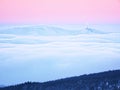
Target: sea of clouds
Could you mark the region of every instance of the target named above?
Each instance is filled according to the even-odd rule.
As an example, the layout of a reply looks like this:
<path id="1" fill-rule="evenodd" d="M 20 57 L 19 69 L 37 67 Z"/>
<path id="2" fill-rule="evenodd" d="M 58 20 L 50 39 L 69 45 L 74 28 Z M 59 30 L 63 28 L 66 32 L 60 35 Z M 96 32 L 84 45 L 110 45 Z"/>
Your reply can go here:
<path id="1" fill-rule="evenodd" d="M 15 25 L 1 25 L 0 28 L 0 81 L 3 81 L 3 84 L 13 84 L 28 81 L 45 81 L 72 76 L 79 75 L 87 73 L 97 72 L 114 69 L 120 69 L 120 25 L 87 25 L 89 26 L 83 25 L 72 25 L 74 26 L 68 25 Z"/>

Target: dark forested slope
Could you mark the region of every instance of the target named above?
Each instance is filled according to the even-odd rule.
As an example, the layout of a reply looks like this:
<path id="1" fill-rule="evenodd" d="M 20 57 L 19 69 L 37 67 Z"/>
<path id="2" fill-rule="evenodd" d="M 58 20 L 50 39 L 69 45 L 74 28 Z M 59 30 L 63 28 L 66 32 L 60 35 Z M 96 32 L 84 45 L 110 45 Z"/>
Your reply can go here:
<path id="1" fill-rule="evenodd" d="M 112 70 L 114 71 L 109 71 L 105 72 L 97 73 L 86 75 L 84 75 L 73 77 L 63 79 L 52 81 L 41 83 L 31 82 L 27 82 L 25 83 L 12 86 L 4 87 L 5 88 L 0 88 L 0 90 L 120 90 L 120 70 Z"/>

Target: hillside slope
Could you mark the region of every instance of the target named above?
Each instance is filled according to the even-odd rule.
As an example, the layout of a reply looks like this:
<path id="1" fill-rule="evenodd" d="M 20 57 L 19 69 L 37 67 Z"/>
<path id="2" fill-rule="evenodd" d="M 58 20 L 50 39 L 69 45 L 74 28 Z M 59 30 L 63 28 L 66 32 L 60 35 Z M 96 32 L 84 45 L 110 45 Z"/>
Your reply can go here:
<path id="1" fill-rule="evenodd" d="M 86 75 L 84 75 L 73 77 L 63 79 L 52 81 L 42 83 L 32 82 L 27 82 L 25 83 L 12 86 L 4 87 L 5 88 L 0 88 L 0 90 L 120 90 L 120 70 L 113 70 L 115 71 L 110 71 L 98 73 Z"/>

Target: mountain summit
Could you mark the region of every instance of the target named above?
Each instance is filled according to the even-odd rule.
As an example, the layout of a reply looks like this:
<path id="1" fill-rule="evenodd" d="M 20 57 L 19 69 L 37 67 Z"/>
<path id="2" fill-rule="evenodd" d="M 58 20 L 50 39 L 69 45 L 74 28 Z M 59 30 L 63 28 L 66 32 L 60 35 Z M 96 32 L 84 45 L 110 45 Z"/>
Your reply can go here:
<path id="1" fill-rule="evenodd" d="M 52 35 L 72 35 L 87 34 L 103 34 L 103 32 L 92 28 L 86 27 L 88 28 L 82 28 L 72 29 L 59 27 L 55 26 L 50 26 L 40 25 L 36 26 L 38 25 L 34 26 L 13 26 L 9 27 L 11 26 L 1 28 L 0 30 L 0 34 L 5 34 L 20 35 L 43 35 L 41 36 L 45 35 L 49 35 L 47 36 Z"/>
<path id="2" fill-rule="evenodd" d="M 120 70 L 115 70 L 113 71 L 109 71 L 105 72 L 97 73 L 86 75 L 84 75 L 73 77 L 62 79 L 57 80 L 53 81 L 45 82 L 41 83 L 29 82 L 25 83 L 12 86 L 4 87 L 5 88 L 0 88 L 0 90 L 120 90 Z"/>

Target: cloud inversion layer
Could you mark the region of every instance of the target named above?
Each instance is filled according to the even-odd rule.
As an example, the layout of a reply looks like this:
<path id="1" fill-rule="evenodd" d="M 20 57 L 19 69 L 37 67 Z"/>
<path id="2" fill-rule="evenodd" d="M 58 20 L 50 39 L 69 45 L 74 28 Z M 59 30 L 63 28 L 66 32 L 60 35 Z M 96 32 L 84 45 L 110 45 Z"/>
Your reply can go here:
<path id="1" fill-rule="evenodd" d="M 119 68 L 120 62 L 120 35 L 119 30 L 114 31 L 104 30 L 99 30 L 94 27 L 91 28 L 89 27 L 70 28 L 58 26 L 43 25 L 39 25 L 37 26 L 8 26 L 4 26 L 0 28 L 0 70 L 1 76 L 0 74 L 1 79 L 0 80 L 7 84 L 19 82 L 22 82 L 30 80 L 31 81 L 44 81 L 59 78 L 73 75 L 77 75 L 85 73 L 100 71 L 104 70 L 113 69 Z M 50 77 L 47 77 L 49 73 Z"/>

